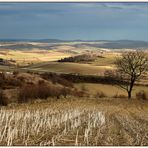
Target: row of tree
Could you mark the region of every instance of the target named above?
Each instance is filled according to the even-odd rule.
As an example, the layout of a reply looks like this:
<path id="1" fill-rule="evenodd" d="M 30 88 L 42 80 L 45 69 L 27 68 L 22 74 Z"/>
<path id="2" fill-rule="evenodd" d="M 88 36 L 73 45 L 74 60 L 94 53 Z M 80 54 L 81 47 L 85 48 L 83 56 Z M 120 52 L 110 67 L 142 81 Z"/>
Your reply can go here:
<path id="1" fill-rule="evenodd" d="M 58 62 L 77 62 L 75 63 L 82 62 L 90 62 L 95 60 L 97 56 L 95 55 L 85 54 L 81 54 L 83 55 L 79 55 L 65 58 L 58 60 Z"/>

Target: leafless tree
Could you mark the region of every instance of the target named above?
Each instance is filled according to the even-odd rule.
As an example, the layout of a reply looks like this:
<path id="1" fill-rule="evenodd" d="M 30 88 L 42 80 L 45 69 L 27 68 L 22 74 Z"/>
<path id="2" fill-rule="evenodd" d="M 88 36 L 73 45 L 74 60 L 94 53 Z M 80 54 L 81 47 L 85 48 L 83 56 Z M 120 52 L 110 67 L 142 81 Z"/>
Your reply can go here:
<path id="1" fill-rule="evenodd" d="M 118 87 L 119 86 L 123 89 L 127 91 L 129 100 L 131 97 L 131 93 L 133 88 L 136 81 L 141 78 L 142 74 L 146 72 L 148 69 L 148 58 L 146 56 L 145 52 L 138 50 L 134 51 L 127 52 L 122 54 L 121 58 L 116 59 L 116 62 L 115 62 L 117 69 L 115 74 L 117 79 L 122 81 L 125 83 L 118 83 Z"/>

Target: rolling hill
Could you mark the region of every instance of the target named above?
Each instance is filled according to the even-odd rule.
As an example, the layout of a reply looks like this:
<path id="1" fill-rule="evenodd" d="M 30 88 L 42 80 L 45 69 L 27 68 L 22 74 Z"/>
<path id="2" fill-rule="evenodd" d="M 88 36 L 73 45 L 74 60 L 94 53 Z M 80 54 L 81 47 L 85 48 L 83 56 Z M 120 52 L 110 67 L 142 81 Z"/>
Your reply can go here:
<path id="1" fill-rule="evenodd" d="M 112 41 L 106 40 L 67 40 L 49 39 L 44 39 L 40 40 L 0 40 L 0 49 L 14 49 L 18 50 L 23 49 L 33 49 L 31 48 L 45 49 L 49 50 L 54 49 L 54 47 L 64 46 L 66 45 L 77 48 L 88 47 L 93 48 L 97 48 L 114 49 L 148 49 L 148 42 L 146 41 L 141 41 L 123 40 Z M 9 44 L 12 43 L 14 44 Z"/>

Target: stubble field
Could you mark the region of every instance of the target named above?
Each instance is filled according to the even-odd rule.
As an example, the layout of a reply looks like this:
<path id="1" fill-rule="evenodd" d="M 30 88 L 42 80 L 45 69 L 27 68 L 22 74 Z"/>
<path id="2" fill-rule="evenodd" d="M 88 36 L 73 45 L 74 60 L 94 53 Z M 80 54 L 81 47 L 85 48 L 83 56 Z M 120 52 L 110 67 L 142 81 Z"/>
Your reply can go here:
<path id="1" fill-rule="evenodd" d="M 122 100 L 118 98 L 114 99 L 110 99 L 106 98 L 102 99 L 87 98 L 83 98 L 79 99 L 70 97 L 70 98 L 58 100 L 50 100 L 47 102 L 38 102 L 30 104 L 24 104 L 20 106 L 14 106 L 7 108 L 1 108 L 0 113 L 1 118 L 0 123 L 1 133 L 0 141 L 0 145 L 56 145 L 54 146 L 63 145 L 72 145 L 83 146 L 89 145 L 93 146 L 98 145 L 103 145 L 107 146 L 112 145 L 148 145 L 148 102 L 143 102 L 135 100 Z"/>

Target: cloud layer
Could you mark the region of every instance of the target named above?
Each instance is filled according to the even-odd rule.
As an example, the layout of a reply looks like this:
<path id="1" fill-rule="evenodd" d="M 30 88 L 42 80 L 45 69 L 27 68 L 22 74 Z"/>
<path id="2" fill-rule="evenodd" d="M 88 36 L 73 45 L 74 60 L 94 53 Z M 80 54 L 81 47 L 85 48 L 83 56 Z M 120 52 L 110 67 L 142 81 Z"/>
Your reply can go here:
<path id="1" fill-rule="evenodd" d="M 119 39 L 148 40 L 148 28 L 147 30 L 148 22 L 148 3 L 0 3 L 0 38 L 32 38 L 36 39 L 47 38 L 70 39 L 110 39 L 114 40 Z"/>

